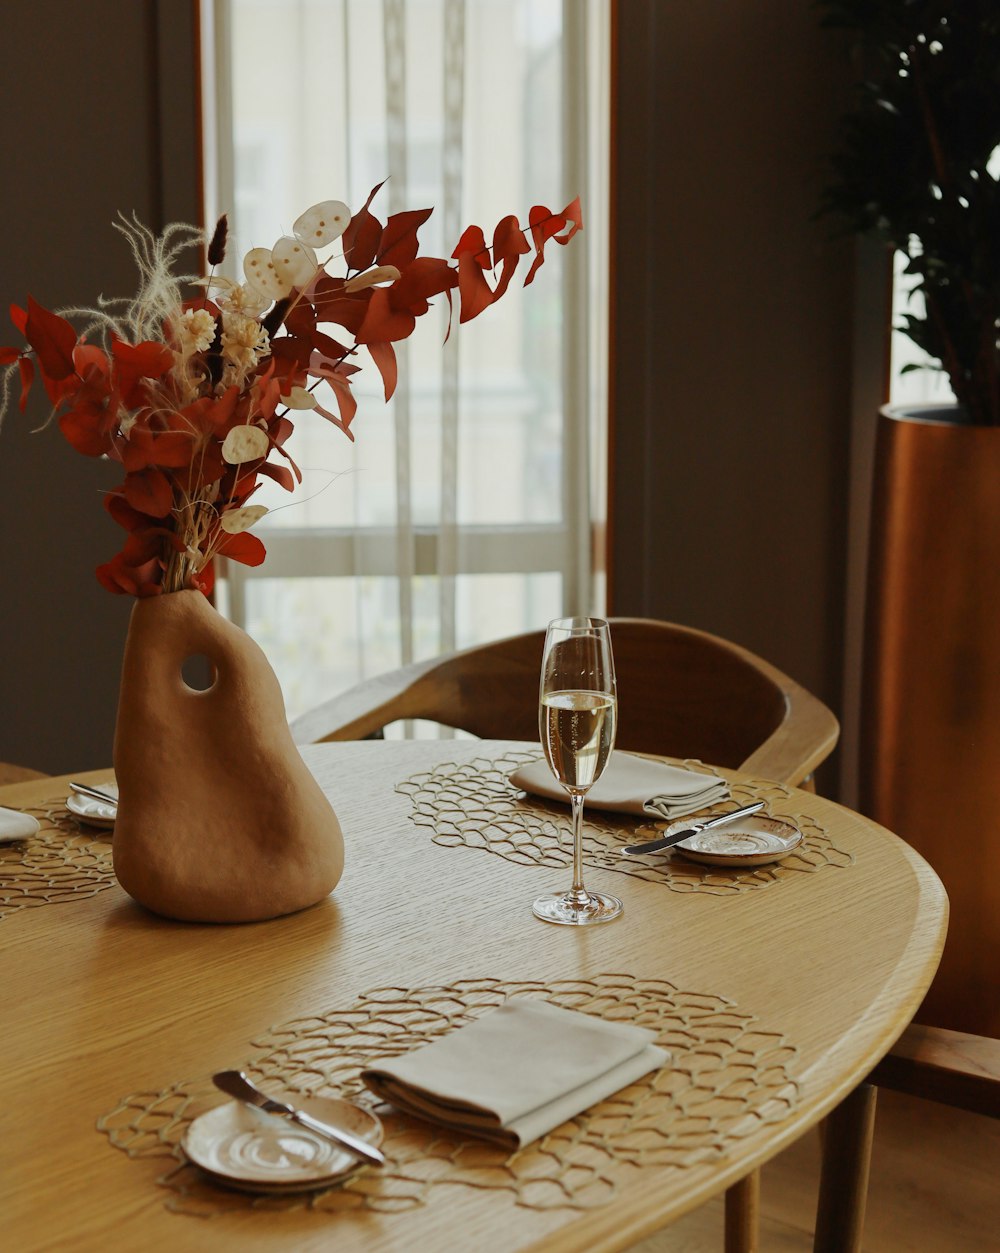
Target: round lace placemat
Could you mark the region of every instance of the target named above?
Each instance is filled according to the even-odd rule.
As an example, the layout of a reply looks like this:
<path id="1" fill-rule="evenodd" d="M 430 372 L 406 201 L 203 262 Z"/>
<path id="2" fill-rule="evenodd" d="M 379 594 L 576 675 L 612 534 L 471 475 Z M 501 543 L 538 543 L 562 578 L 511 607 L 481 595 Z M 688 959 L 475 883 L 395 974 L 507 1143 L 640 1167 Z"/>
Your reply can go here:
<path id="1" fill-rule="evenodd" d="M 111 832 L 83 826 L 67 811 L 61 796 L 24 811 L 37 819 L 41 829 L 36 835 L 0 846 L 0 919 L 8 917 L 23 909 L 90 897 L 116 883 L 112 865 Z"/>
<path id="2" fill-rule="evenodd" d="M 97 1124 L 113 1145 L 135 1159 L 155 1159 L 170 1210 L 206 1217 L 246 1209 L 339 1211 L 365 1208 L 389 1214 L 425 1205 L 442 1185 L 509 1191 L 519 1205 L 541 1210 L 556 1208 L 586 1209 L 605 1203 L 640 1171 L 654 1167 L 682 1169 L 723 1156 L 733 1142 L 788 1116 L 798 1103 L 798 1087 L 792 1072 L 797 1051 L 778 1032 L 766 1028 L 755 1016 L 722 997 L 679 989 L 668 982 L 606 973 L 591 980 L 551 982 L 468 979 L 444 986 L 377 989 L 364 994 L 352 1005 L 276 1027 L 252 1043 L 256 1053 L 243 1067 L 269 1091 L 342 1096 L 376 1108 L 385 1125 L 385 1168 L 363 1168 L 328 1190 L 288 1197 L 254 1197 L 213 1186 L 183 1156 L 179 1143 L 189 1122 L 222 1099 L 207 1076 L 127 1097 Z M 672 1056 L 666 1065 L 515 1153 L 483 1141 L 468 1140 L 394 1113 L 390 1106 L 376 1105 L 357 1077 L 364 1066 L 407 1052 L 469 1022 L 512 998 L 545 999 L 563 1007 L 649 1027 Z"/>
<path id="3" fill-rule="evenodd" d="M 536 752 L 512 752 L 496 759 L 477 758 L 461 763 L 445 763 L 398 784 L 396 790 L 410 797 L 412 822 L 431 831 L 433 842 L 445 847 L 480 849 L 519 864 L 563 869 L 572 866 L 572 831 L 569 808 L 519 791 L 507 779 L 512 770 L 538 758 Z M 763 799 L 766 814 L 793 823 L 805 836 L 801 847 L 781 862 L 745 869 L 704 867 L 675 854 L 650 862 L 621 857 L 621 846 L 656 838 L 670 824 L 594 810 L 584 811 L 583 865 L 659 883 L 674 891 L 725 895 L 765 888 L 799 874 L 852 865 L 854 856 L 836 847 L 829 833 L 813 819 L 797 811 L 793 790 L 773 781 L 750 779 L 733 785 L 731 800 L 705 810 L 702 816 Z M 689 761 L 677 764 L 708 772 L 701 763 Z"/>

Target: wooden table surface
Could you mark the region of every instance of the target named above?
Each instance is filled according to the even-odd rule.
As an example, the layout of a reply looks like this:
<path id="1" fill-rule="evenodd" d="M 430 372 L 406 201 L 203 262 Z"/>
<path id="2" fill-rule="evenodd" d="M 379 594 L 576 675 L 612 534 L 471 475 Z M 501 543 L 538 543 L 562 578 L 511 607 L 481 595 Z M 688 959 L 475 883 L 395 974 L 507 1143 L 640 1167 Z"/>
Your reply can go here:
<path id="1" fill-rule="evenodd" d="M 648 873 L 613 856 L 642 820 L 597 822 L 595 838 L 609 853 L 586 880 L 625 899 L 625 916 L 602 927 L 574 929 L 543 924 L 530 915 L 534 896 L 570 884 L 553 831 L 569 826 L 563 811 L 504 793 L 503 772 L 526 746 L 484 742 L 319 744 L 303 751 L 341 818 L 347 851 L 345 876 L 327 901 L 300 914 L 260 924 L 218 927 L 165 922 L 134 905 L 109 876 L 108 838 L 81 837 L 60 807 L 67 781 L 50 779 L 0 788 L 0 804 L 44 815 L 50 862 L 72 845 L 79 868 L 63 883 L 59 870 L 25 868 L 13 849 L 0 850 L 0 928 L 4 974 L 0 1125 L 0 1207 L 4 1246 L 11 1249 L 294 1250 L 620 1249 L 705 1201 L 787 1146 L 847 1094 L 891 1045 L 916 1009 L 936 967 L 946 928 L 947 900 L 935 873 L 897 837 L 825 799 L 732 775 L 737 796 L 763 795 L 771 813 L 794 816 L 806 830 L 808 858 L 754 873 L 710 872 L 665 857 Z M 206 1082 L 215 1069 L 246 1066 L 273 1090 L 350 1091 L 358 1065 L 377 1050 L 409 1047 L 511 996 L 535 996 L 654 1026 L 673 1055 L 667 1069 L 509 1160 L 500 1149 L 454 1142 L 386 1112 L 388 1166 L 383 1174 L 365 1168 L 343 1185 L 310 1198 L 259 1200 L 210 1186 L 180 1156 L 176 1141 L 189 1118 L 223 1099 Z"/>

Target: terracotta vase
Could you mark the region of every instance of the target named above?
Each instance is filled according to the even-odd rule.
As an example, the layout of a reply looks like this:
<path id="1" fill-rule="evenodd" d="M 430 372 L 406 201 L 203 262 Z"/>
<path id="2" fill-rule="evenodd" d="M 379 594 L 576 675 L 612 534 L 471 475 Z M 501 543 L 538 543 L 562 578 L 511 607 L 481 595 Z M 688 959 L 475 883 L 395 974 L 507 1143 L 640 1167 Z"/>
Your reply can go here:
<path id="1" fill-rule="evenodd" d="M 113 758 L 120 796 L 113 842 L 114 870 L 125 892 L 150 910 L 173 919 L 226 923 L 261 920 L 303 909 L 330 894 L 343 869 L 343 840 L 336 814 L 302 760 L 289 732 L 280 686 L 263 652 L 244 632 L 220 616 L 199 591 L 182 591 L 135 602 L 126 643 Z M 181 672 L 186 659 L 205 654 L 215 671 L 211 686 L 202 692 L 189 688 Z"/>
<path id="2" fill-rule="evenodd" d="M 883 409 L 877 437 L 861 736 L 860 785 L 863 811 L 901 836 L 926 858 L 944 882 L 951 904 L 949 932 L 939 972 L 916 1020 L 963 1031 L 1000 1037 L 1000 728 L 1000 429 L 942 422 L 940 409 Z"/>

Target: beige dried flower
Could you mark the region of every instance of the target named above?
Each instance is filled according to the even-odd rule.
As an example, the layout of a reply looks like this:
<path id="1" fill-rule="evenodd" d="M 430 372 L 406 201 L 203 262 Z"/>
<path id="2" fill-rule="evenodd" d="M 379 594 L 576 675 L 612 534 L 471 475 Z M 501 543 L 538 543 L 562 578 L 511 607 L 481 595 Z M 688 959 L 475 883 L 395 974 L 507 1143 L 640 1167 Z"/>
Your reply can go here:
<path id="1" fill-rule="evenodd" d="M 214 316 L 207 309 L 187 309 L 174 324 L 179 352 L 183 358 L 198 352 L 203 352 L 210 348 L 215 338 L 216 324 Z"/>

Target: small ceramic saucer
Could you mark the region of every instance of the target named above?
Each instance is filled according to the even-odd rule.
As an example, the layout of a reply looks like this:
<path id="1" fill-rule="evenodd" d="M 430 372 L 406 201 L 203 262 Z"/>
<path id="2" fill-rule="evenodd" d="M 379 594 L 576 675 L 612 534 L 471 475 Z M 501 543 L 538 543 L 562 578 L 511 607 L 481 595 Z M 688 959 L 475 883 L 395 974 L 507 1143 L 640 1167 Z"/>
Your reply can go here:
<path id="1" fill-rule="evenodd" d="M 677 845 L 676 850 L 690 860 L 707 865 L 738 867 L 751 867 L 778 861 L 792 853 L 803 841 L 803 833 L 789 822 L 757 813 L 736 821 L 721 828 L 702 832 Z M 666 829 L 665 835 L 682 828 L 689 818 L 675 823 Z"/>
<path id="2" fill-rule="evenodd" d="M 188 1158 L 217 1181 L 237 1190 L 268 1193 L 287 1193 L 312 1190 L 326 1186 L 355 1169 L 360 1163 L 356 1157 L 323 1137 L 284 1118 L 273 1116 L 235 1101 L 214 1108 L 193 1121 L 183 1137 L 182 1147 Z M 312 1097 L 299 1100 L 298 1106 L 319 1119 L 341 1127 L 377 1146 L 384 1136 L 381 1122 L 371 1111 L 341 1099 Z"/>
<path id="3" fill-rule="evenodd" d="M 70 789 L 65 804 L 70 813 L 88 825 L 101 828 L 110 828 L 114 826 L 117 814 L 117 807 Z M 117 784 L 113 782 L 102 782 L 94 786 L 113 795 L 117 795 Z"/>

